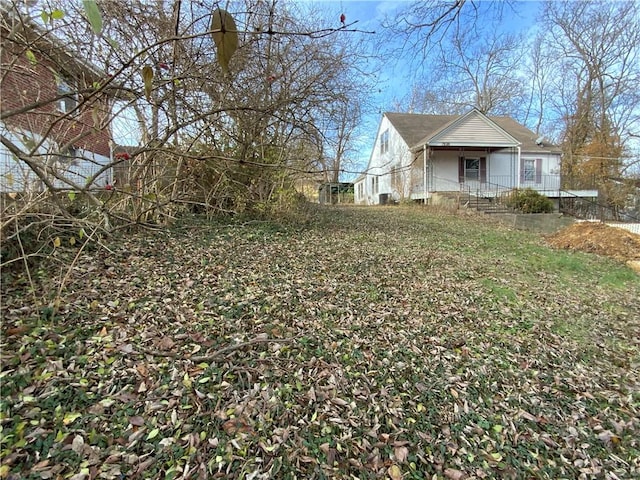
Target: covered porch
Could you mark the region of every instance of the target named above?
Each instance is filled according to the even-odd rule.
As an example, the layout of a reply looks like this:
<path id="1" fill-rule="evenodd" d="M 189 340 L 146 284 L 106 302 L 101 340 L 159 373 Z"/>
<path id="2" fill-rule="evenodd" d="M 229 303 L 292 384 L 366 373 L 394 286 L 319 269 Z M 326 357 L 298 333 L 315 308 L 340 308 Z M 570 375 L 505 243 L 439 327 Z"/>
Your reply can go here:
<path id="1" fill-rule="evenodd" d="M 462 146 L 455 148 L 432 147 L 425 145 L 421 151 L 415 153 L 413 165 L 412 183 L 410 189 L 412 199 L 428 199 L 435 192 L 459 192 L 484 197 L 496 197 L 514 189 L 530 188 L 548 196 L 556 196 L 561 188 L 559 155 L 543 152 L 533 154 L 523 153 L 518 145 L 492 147 Z"/>
<path id="2" fill-rule="evenodd" d="M 496 197 L 514 189 L 531 188 L 544 194 L 557 194 L 561 187 L 560 166 L 560 149 L 545 142 L 543 137 L 536 138 L 536 134 L 506 117 L 487 117 L 475 109 L 467 114 L 445 125 L 435 132 L 428 135 L 412 147 L 414 175 L 410 190 L 412 199 L 429 199 L 432 194 L 440 192 L 458 192 L 485 198 Z"/>

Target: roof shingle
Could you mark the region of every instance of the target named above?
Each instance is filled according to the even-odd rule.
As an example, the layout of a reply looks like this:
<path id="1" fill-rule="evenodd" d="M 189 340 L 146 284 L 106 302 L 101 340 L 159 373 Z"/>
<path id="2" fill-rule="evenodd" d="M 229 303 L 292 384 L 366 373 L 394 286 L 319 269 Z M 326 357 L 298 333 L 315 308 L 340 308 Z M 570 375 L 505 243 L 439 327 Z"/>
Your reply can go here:
<path id="1" fill-rule="evenodd" d="M 403 113 L 385 112 L 384 114 L 410 148 L 417 147 L 422 140 L 458 119 L 462 115 L 438 115 Z M 557 146 L 546 142 L 541 146 L 536 143 L 537 135 L 526 127 L 520 124 L 510 117 L 500 116 L 488 116 L 488 118 L 521 143 L 521 150 L 529 152 L 559 152 L 560 150 Z"/>

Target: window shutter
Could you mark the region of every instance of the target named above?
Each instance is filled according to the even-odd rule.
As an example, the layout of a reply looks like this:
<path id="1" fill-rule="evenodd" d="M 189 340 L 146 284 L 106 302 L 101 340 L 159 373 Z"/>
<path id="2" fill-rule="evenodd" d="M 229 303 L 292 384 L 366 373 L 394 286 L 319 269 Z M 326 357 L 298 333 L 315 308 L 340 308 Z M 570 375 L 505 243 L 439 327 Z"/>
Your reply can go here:
<path id="1" fill-rule="evenodd" d="M 480 161 L 479 170 L 480 168 L 479 174 L 480 178 L 479 179 L 481 183 L 486 183 L 487 169 L 487 161 L 486 157 L 482 157 L 481 156 Z"/>
<path id="2" fill-rule="evenodd" d="M 520 178 L 520 182 L 524 182 L 525 180 L 525 173 L 524 169 L 525 169 L 524 159 L 522 157 L 520 160 L 520 172 L 519 176 Z"/>
<path id="3" fill-rule="evenodd" d="M 459 159 L 459 183 L 464 183 L 464 157 L 460 156 Z"/>
<path id="4" fill-rule="evenodd" d="M 542 180 L 542 160 L 541 158 L 537 158 L 535 162 L 535 180 L 536 184 L 540 184 Z"/>

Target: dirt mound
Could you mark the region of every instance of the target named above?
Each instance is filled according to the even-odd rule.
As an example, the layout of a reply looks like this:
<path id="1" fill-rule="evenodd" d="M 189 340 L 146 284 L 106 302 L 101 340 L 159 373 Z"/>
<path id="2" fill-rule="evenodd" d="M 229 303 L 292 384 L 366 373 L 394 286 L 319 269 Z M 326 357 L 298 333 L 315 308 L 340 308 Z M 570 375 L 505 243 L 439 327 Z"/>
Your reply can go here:
<path id="1" fill-rule="evenodd" d="M 611 257 L 624 262 L 631 262 L 640 260 L 640 236 L 623 229 L 609 226 L 601 223 L 581 222 L 572 225 L 548 237 L 547 241 L 554 247 L 582 251 Z"/>

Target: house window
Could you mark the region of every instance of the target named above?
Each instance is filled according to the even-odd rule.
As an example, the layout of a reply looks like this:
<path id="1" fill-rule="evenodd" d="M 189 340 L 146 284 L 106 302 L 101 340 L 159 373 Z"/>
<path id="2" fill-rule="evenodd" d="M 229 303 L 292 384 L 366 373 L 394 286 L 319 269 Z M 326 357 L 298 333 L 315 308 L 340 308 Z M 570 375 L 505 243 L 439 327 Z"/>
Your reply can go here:
<path id="1" fill-rule="evenodd" d="M 387 129 L 381 134 L 380 139 L 380 154 L 384 154 L 389 151 L 389 130 Z"/>
<path id="2" fill-rule="evenodd" d="M 526 182 L 534 182 L 536 177 L 536 163 L 535 159 L 523 159 L 523 163 L 522 180 Z"/>
<path id="3" fill-rule="evenodd" d="M 521 163 L 520 178 L 521 182 L 529 182 L 538 184 L 542 183 L 542 164 L 543 162 L 541 158 L 534 159 L 522 158 Z"/>
<path id="4" fill-rule="evenodd" d="M 78 104 L 76 91 L 73 87 L 72 80 L 58 76 L 56 79 L 57 85 L 57 96 L 64 96 L 58 100 L 58 108 L 61 113 L 70 113 Z"/>
<path id="5" fill-rule="evenodd" d="M 391 187 L 396 190 L 401 190 L 402 185 L 401 180 L 402 182 L 400 166 L 395 165 L 397 166 L 392 167 L 391 172 Z"/>
<path id="6" fill-rule="evenodd" d="M 465 158 L 465 180 L 470 181 L 475 181 L 479 180 L 480 176 L 480 162 L 479 158 Z"/>
<path id="7" fill-rule="evenodd" d="M 379 177 L 377 176 L 372 176 L 371 179 L 371 191 L 372 195 L 376 195 L 378 193 L 379 181 Z"/>

